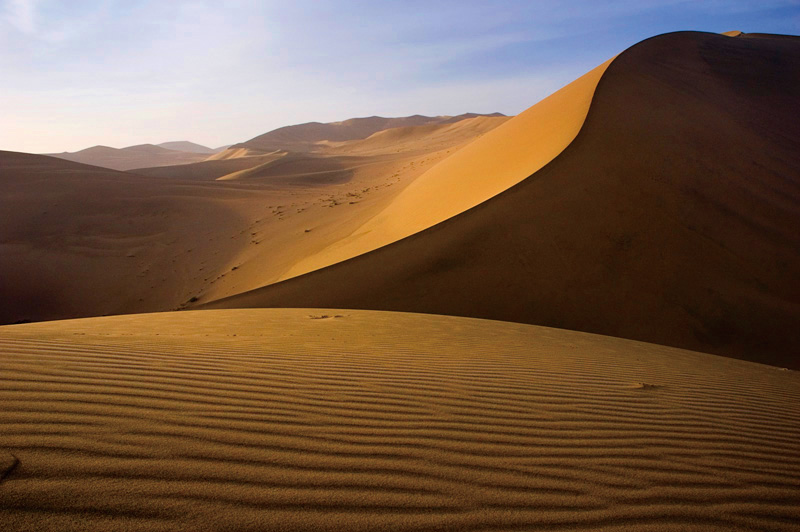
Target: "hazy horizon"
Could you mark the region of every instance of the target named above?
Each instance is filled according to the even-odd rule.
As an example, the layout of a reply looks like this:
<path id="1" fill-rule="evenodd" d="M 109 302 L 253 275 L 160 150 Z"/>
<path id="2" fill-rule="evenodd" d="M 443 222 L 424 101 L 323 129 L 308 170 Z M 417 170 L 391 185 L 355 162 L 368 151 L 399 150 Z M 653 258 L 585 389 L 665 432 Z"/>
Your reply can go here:
<path id="1" fill-rule="evenodd" d="M 328 122 L 363 116 L 455 115 L 467 112 L 516 114 L 622 50 L 654 34 L 680 30 L 800 33 L 800 4 L 797 0 L 688 2 L 679 0 L 595 2 L 504 2 L 502 9 L 479 2 L 414 2 L 370 4 L 355 2 L 296 2 L 291 5 L 250 0 L 228 1 L 223 9 L 208 1 L 153 2 L 108 0 L 68 2 L 41 0 L 7 0 L 0 2 L 0 66 L 5 74 L 0 96 L 0 110 L 6 126 L 0 133 L 0 149 L 40 153 L 73 151 L 100 144 L 116 147 L 186 140 L 213 147 L 240 142 L 277 127 L 312 121 Z"/>

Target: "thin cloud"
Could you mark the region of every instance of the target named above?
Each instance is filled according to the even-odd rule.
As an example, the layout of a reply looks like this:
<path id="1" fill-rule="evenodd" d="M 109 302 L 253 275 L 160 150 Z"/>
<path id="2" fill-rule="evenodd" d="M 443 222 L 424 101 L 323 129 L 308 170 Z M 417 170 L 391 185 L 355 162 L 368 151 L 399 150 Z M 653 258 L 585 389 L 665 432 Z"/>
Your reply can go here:
<path id="1" fill-rule="evenodd" d="M 36 29 L 36 10 L 39 0 L 7 0 L 3 9 L 3 18 L 17 30 L 26 34 L 33 34 Z"/>
<path id="2" fill-rule="evenodd" d="M 516 113 L 643 38 L 674 30 L 797 32 L 798 1 L 692 0 L 537 1 L 415 0 L 372 2 L 337 0 L 264 1 L 154 0 L 0 0 L 0 70 L 5 75 L 0 91 L 0 149 L 46 152 L 78 149 L 93 144 L 127 145 L 174 137 L 216 146 L 241 141 L 276 127 L 311 120 L 336 120 L 366 115 L 451 114 L 470 111 Z"/>

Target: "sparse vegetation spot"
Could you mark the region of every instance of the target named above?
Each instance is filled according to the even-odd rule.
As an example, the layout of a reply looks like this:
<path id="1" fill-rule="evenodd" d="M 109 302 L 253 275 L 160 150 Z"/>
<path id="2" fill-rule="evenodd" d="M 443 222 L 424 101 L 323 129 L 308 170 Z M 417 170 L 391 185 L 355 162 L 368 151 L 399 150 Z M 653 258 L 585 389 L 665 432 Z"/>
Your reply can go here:
<path id="1" fill-rule="evenodd" d="M 637 382 L 632 385 L 632 388 L 639 389 L 655 389 L 663 387 L 660 385 L 641 382 Z"/>
<path id="2" fill-rule="evenodd" d="M 345 317 L 342 315 L 330 315 L 325 314 L 321 315 L 309 315 L 309 318 L 313 320 L 321 320 L 339 318 Z"/>

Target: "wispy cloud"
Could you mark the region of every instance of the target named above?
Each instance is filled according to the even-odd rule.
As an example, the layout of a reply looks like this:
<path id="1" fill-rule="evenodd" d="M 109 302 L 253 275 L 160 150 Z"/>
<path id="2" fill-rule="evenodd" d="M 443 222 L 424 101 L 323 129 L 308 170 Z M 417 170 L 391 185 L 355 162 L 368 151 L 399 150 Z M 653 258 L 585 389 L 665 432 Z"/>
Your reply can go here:
<path id="1" fill-rule="evenodd" d="M 15 28 L 21 32 L 28 34 L 34 33 L 36 28 L 35 23 L 35 19 L 37 4 L 39 4 L 39 0 L 7 0 L 3 10 L 3 18 Z"/>
<path id="2" fill-rule="evenodd" d="M 214 145 L 244 140 L 274 127 L 311 120 L 334 120 L 374 114 L 455 113 L 470 111 L 519 112 L 562 85 L 639 40 L 658 33 L 684 29 L 723 31 L 732 29 L 798 33 L 798 0 L 609 0 L 536 1 L 414 0 L 371 2 L 356 0 L 227 0 L 0 0 L 0 117 L 0 149 L 59 151 L 99 143 L 123 145 L 183 138 Z"/>

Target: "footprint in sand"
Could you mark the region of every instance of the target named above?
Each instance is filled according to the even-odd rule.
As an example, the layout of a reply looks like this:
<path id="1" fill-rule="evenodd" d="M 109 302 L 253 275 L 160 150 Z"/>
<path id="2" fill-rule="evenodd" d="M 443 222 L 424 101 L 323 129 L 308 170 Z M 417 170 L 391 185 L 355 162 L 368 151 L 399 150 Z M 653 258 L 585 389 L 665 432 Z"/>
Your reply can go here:
<path id="1" fill-rule="evenodd" d="M 0 451 L 0 483 L 4 481 L 14 470 L 19 464 L 18 458 L 12 454 L 4 451 Z"/>

